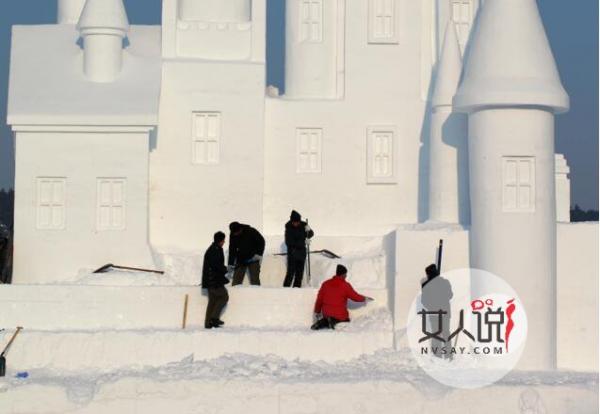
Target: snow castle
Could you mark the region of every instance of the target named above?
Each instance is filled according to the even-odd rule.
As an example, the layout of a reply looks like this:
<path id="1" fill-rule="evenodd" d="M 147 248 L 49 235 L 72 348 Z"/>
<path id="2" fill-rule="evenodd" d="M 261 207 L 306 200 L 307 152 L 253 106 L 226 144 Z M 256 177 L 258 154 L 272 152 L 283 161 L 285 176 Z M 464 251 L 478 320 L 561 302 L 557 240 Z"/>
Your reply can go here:
<path id="1" fill-rule="evenodd" d="M 570 107 L 534 0 L 286 0 L 285 90 L 266 85 L 266 0 L 163 0 L 162 26 L 130 25 L 122 0 L 58 0 L 58 24 L 13 27 L 8 119 L 14 133 L 16 160 L 15 240 L 13 285 L 0 287 L 0 326 L 22 325 L 34 330 L 12 356 L 30 367 L 48 366 L 39 353 L 29 352 L 43 342 L 59 344 L 66 336 L 109 353 L 128 346 L 141 365 L 176 361 L 195 351 L 207 359 L 242 347 L 250 353 L 273 353 L 290 358 L 313 358 L 348 359 L 384 348 L 401 347 L 408 306 L 418 291 L 424 267 L 434 261 L 437 240 L 445 239 L 444 269 L 477 267 L 504 277 L 518 292 L 529 311 L 530 331 L 521 369 L 589 369 L 597 364 L 597 224 L 569 224 L 568 163 L 554 148 L 554 116 Z M 264 289 L 234 288 L 226 316 L 229 326 L 250 330 L 236 337 L 202 332 L 171 338 L 174 351 L 170 356 L 144 345 L 153 339 L 138 330 L 178 328 L 183 295 L 192 294 L 191 325 L 199 327 L 205 301 L 199 289 L 199 259 L 215 233 L 235 220 L 253 225 L 267 236 L 268 252 L 263 265 Z M 271 332 L 282 327 L 307 327 L 318 282 L 331 275 L 334 263 L 315 257 L 313 284 L 304 289 L 282 291 L 283 262 L 271 255 L 281 251 L 283 226 L 293 208 L 308 218 L 317 235 L 314 246 L 340 252 L 350 269 L 350 282 L 375 298 L 375 307 L 354 309 L 353 318 L 384 320 L 375 330 L 316 337 L 299 331 L 287 332 L 284 340 Z M 165 279 L 127 281 L 83 277 L 82 269 L 96 269 L 107 263 L 166 268 Z M 75 362 L 68 351 L 57 350 L 51 362 L 60 368 L 102 363 L 93 352 Z M 85 330 L 105 330 L 86 337 Z"/>

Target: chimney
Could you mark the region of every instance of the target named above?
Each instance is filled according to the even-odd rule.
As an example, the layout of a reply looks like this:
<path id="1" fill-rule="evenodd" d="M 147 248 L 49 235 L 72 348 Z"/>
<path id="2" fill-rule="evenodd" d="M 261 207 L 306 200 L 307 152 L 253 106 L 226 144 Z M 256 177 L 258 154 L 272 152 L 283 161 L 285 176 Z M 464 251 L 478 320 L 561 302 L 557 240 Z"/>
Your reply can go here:
<path id="1" fill-rule="evenodd" d="M 80 16 L 86 0 L 58 0 L 57 9 L 57 24 L 65 24 L 76 25 L 79 20 Z"/>
<path id="2" fill-rule="evenodd" d="M 129 28 L 128 18 L 122 0 L 87 0 L 77 26 L 83 40 L 84 58 L 84 72 L 89 81 L 106 83 L 115 81 L 121 70 L 123 54 L 123 40 L 127 35 Z"/>

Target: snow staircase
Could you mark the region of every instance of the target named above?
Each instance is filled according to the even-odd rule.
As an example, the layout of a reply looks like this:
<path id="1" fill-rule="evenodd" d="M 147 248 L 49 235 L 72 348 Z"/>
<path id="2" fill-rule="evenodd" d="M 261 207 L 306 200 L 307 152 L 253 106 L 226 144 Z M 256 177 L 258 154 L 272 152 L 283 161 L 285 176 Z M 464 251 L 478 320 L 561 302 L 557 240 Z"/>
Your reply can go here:
<path id="1" fill-rule="evenodd" d="M 388 306 L 388 289 L 368 289 L 362 292 L 376 299 L 372 304 L 351 306 L 352 323 L 342 325 L 335 331 L 311 331 L 312 309 L 317 291 L 311 288 L 293 289 L 245 287 L 229 288 L 230 302 L 223 316 L 226 326 L 221 329 L 204 330 L 203 325 L 207 298 L 198 287 L 29 286 L 0 286 L 0 327 L 21 326 L 25 328 L 10 351 L 9 366 L 16 370 L 29 370 L 43 368 L 66 370 L 105 370 L 159 366 L 191 357 L 196 360 L 212 359 L 226 354 L 275 355 L 288 359 L 335 361 L 348 360 L 393 346 L 393 326 Z M 187 328 L 181 329 L 185 294 L 189 295 Z M 0 334 L 0 344 L 8 340 L 11 329 Z"/>

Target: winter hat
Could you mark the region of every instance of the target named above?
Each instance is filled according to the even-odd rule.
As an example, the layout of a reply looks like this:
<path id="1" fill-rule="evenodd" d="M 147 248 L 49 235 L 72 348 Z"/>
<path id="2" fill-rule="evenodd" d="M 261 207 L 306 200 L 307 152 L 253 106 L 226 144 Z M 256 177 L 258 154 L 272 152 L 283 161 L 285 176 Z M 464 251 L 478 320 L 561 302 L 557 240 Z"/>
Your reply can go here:
<path id="1" fill-rule="evenodd" d="M 230 222 L 229 228 L 232 233 L 235 233 L 241 229 L 241 224 L 237 222 L 232 222 L 231 224 Z"/>
<path id="2" fill-rule="evenodd" d="M 215 243 L 219 243 L 225 240 L 226 235 L 223 232 L 219 231 L 214 234 L 214 238 L 213 238 Z"/>
<path id="3" fill-rule="evenodd" d="M 433 278 L 439 275 L 439 272 L 436 265 L 434 264 L 430 264 L 432 265 L 427 266 L 425 270 L 426 274 L 428 277 L 429 278 Z"/>
<path id="4" fill-rule="evenodd" d="M 293 209 L 290 216 L 290 220 L 293 222 L 301 221 L 301 214 L 294 210 Z"/>
<path id="5" fill-rule="evenodd" d="M 336 275 L 346 275 L 347 273 L 347 268 L 344 266 L 340 264 L 338 264 L 336 268 Z"/>

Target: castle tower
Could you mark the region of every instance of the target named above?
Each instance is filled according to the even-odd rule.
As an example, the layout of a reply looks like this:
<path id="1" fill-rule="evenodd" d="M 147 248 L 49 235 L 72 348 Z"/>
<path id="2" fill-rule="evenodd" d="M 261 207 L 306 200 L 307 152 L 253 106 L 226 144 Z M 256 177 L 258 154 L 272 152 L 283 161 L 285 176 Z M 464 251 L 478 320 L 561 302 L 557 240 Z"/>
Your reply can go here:
<path id="1" fill-rule="evenodd" d="M 173 246 L 184 249 L 194 249 L 212 239 L 216 228 L 225 229 L 230 222 L 235 220 L 261 228 L 263 218 L 265 109 L 266 49 L 266 0 L 163 0 L 162 37 L 162 71 L 158 134 L 155 147 L 150 155 L 150 176 L 153 186 L 150 191 L 150 223 L 152 244 L 159 246 Z M 185 194 L 185 209 L 175 192 Z"/>
<path id="2" fill-rule="evenodd" d="M 285 69 L 285 95 L 292 98 L 339 98 L 343 96 L 343 90 L 344 76 L 343 72 L 345 15 L 345 0 L 287 0 L 286 9 L 286 46 Z"/>
<path id="3" fill-rule="evenodd" d="M 454 24 L 450 21 L 447 25 L 442 54 L 438 64 L 437 75 L 432 101 L 432 106 L 430 138 L 429 205 L 429 220 L 451 223 L 469 223 L 469 214 L 467 142 L 467 118 L 465 114 L 452 111 L 452 100 L 455 94 L 459 83 L 462 70 L 461 52 Z"/>
<path id="4" fill-rule="evenodd" d="M 123 40 L 126 36 L 129 29 L 128 19 L 122 0 L 87 0 L 83 9 L 78 25 L 84 45 L 84 71 L 87 78 L 94 82 L 113 82 L 122 69 L 123 49 Z"/>
<path id="5" fill-rule="evenodd" d="M 266 46 L 266 0 L 163 0 L 162 33 L 163 47 L 163 58 L 177 58 L 219 60 L 227 60 L 264 62 Z"/>
<path id="6" fill-rule="evenodd" d="M 529 323 L 527 344 L 520 362 L 521 369 L 550 369 L 556 366 L 556 216 L 555 192 L 554 115 L 569 110 L 569 98 L 562 86 L 535 0 L 487 0 L 480 12 L 480 20 L 471 38 L 472 48 L 465 66 L 464 78 L 454 99 L 455 107 L 469 114 L 469 151 L 471 218 L 470 248 L 471 266 L 493 272 L 511 284 L 525 305 Z"/>
<path id="7" fill-rule="evenodd" d="M 74 25 L 78 22 L 86 0 L 58 0 L 57 7 L 57 20 L 58 24 L 69 24 Z"/>

